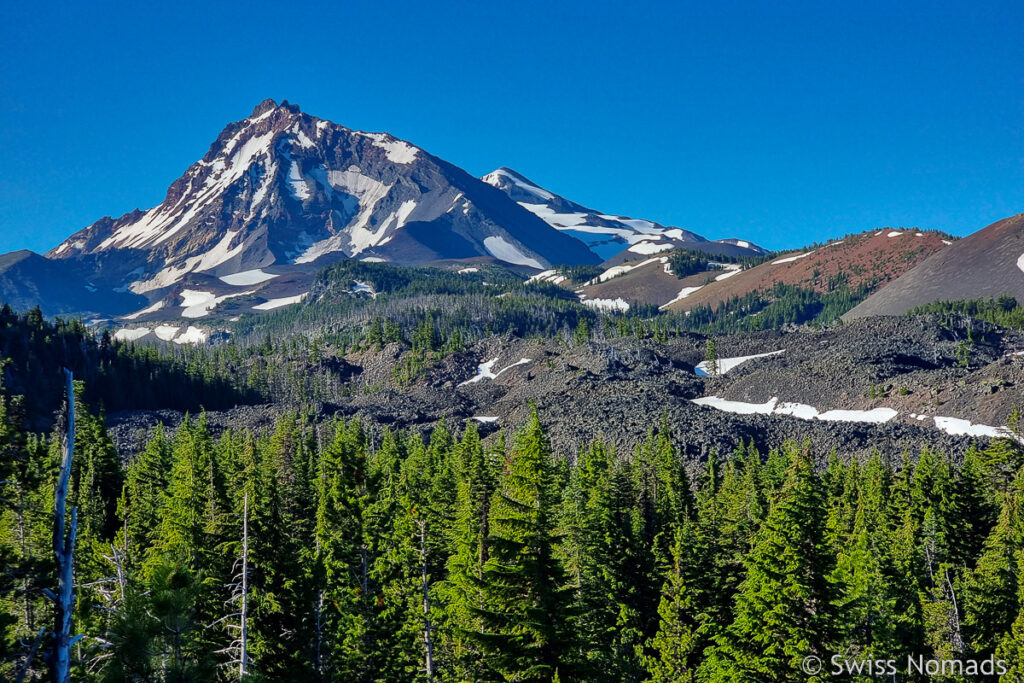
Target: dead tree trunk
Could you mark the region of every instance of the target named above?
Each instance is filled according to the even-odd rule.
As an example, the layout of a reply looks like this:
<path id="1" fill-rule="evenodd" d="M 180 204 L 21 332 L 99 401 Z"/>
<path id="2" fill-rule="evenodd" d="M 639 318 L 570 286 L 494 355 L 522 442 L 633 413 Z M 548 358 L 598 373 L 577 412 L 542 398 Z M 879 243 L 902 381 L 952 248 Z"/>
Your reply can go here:
<path id="1" fill-rule="evenodd" d="M 418 521 L 420 540 L 421 583 L 423 598 L 423 606 L 424 620 L 423 637 L 425 652 L 425 666 L 428 682 L 434 683 L 434 672 L 432 626 L 432 622 L 430 614 L 430 602 L 426 536 L 426 523 L 423 519 Z"/>
<path id="2" fill-rule="evenodd" d="M 239 679 L 244 679 L 247 673 L 248 659 L 247 637 L 248 633 L 247 623 L 248 613 L 248 533 L 249 529 L 248 520 L 248 504 L 249 496 L 247 491 L 244 498 L 243 519 L 242 579 L 242 587 L 240 625 L 240 636 Z"/>
<path id="3" fill-rule="evenodd" d="M 50 594 L 55 604 L 54 646 L 50 659 L 50 670 L 52 683 L 68 683 L 70 679 L 70 662 L 71 648 L 78 637 L 72 637 L 71 632 L 74 599 L 73 590 L 73 575 L 74 553 L 77 530 L 77 508 L 72 508 L 70 526 L 65 530 L 66 508 L 74 451 L 75 427 L 75 410 L 73 376 L 70 370 L 65 369 L 67 400 L 67 430 L 65 438 L 60 471 L 55 494 L 53 534 L 53 545 L 55 560 L 58 571 L 58 589 L 56 595 Z"/>

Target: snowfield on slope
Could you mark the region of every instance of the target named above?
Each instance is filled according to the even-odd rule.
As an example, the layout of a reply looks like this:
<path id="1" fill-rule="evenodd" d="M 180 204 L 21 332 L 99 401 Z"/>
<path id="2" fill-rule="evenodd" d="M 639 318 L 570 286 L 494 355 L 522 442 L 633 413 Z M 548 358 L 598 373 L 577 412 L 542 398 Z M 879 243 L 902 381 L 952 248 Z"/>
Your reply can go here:
<path id="1" fill-rule="evenodd" d="M 307 292 L 295 296 L 272 299 L 266 302 L 251 307 L 256 310 L 266 311 L 301 302 L 309 293 Z"/>
<path id="2" fill-rule="evenodd" d="M 500 260 L 518 265 L 528 266 L 543 270 L 544 266 L 536 260 L 524 254 L 516 247 L 500 236 L 490 236 L 483 240 L 485 248 L 491 255 Z"/>
<path id="3" fill-rule="evenodd" d="M 719 358 L 717 362 L 719 375 L 725 374 L 739 365 L 749 360 L 777 355 L 784 353 L 784 349 L 776 351 L 746 356 L 723 358 Z M 710 376 L 708 370 L 709 365 L 708 361 L 701 361 L 695 368 L 695 374 L 706 377 Z"/>
<path id="4" fill-rule="evenodd" d="M 249 291 L 217 296 L 210 292 L 185 289 L 180 294 L 183 308 L 182 317 L 191 318 L 205 317 L 214 308 L 222 302 L 230 298 L 244 296 L 255 292 Z"/>
<path id="5" fill-rule="evenodd" d="M 160 300 L 150 306 L 128 315 L 122 316 L 122 319 L 127 320 L 134 320 L 143 315 L 155 312 L 163 308 L 165 304 L 164 300 Z"/>
<path id="6" fill-rule="evenodd" d="M 1015 438 L 1014 433 L 1007 427 L 996 427 L 973 423 L 969 420 L 942 416 L 935 416 L 934 421 L 937 428 L 951 435 L 958 436 L 962 435 L 995 438 L 1000 437 Z"/>
<path id="7" fill-rule="evenodd" d="M 498 356 L 488 361 L 477 366 L 477 375 L 457 385 L 462 386 L 479 382 L 485 379 L 495 379 L 503 373 L 512 368 L 521 365 L 531 362 L 532 359 L 524 358 L 507 366 L 496 373 L 492 369 L 498 360 Z"/>
<path id="8" fill-rule="evenodd" d="M 581 294 L 581 304 L 596 310 L 613 311 L 627 312 L 630 308 L 630 304 L 621 298 L 611 299 L 584 299 Z"/>
<path id="9" fill-rule="evenodd" d="M 714 396 L 692 399 L 695 404 L 711 407 L 721 411 L 739 414 L 772 414 L 787 415 L 807 420 L 814 419 L 825 421 L 860 422 L 880 424 L 888 422 L 898 414 L 896 410 L 884 407 L 867 410 L 829 410 L 822 413 L 812 406 L 796 403 L 785 403 L 779 404 L 776 396 L 765 403 L 761 404 L 727 400 Z"/>
<path id="10" fill-rule="evenodd" d="M 673 299 L 659 307 L 659 310 L 665 310 L 671 305 L 688 297 L 697 291 L 703 288 L 703 284 L 698 286 L 683 287 L 677 296 Z"/>
<path id="11" fill-rule="evenodd" d="M 135 341 L 149 333 L 151 329 L 143 327 L 145 328 L 125 328 L 117 330 L 114 334 L 114 339 L 121 341 Z"/>
<path id="12" fill-rule="evenodd" d="M 234 286 L 244 286 L 258 284 L 279 277 L 279 274 L 269 274 L 260 269 L 243 271 L 220 277 L 219 279 L 226 284 Z"/>

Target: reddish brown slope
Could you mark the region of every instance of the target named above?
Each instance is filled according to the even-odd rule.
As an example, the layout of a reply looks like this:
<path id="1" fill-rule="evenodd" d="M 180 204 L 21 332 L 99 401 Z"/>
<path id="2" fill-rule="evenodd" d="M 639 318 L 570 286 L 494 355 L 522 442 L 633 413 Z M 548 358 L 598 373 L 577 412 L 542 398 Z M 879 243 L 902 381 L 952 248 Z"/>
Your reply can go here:
<path id="1" fill-rule="evenodd" d="M 896 279 L 929 257 L 945 248 L 944 236 L 939 233 L 885 229 L 850 236 L 817 248 L 783 255 L 776 259 L 726 278 L 705 284 L 698 290 L 667 306 L 667 310 L 684 311 L 703 305 L 715 306 L 735 296 L 741 296 L 753 291 L 768 291 L 777 283 L 810 287 L 825 292 L 831 278 L 844 273 L 851 288 L 864 283 L 876 288 Z M 717 276 L 722 273 L 718 272 L 707 276 Z"/>
<path id="2" fill-rule="evenodd" d="M 1024 214 L 1019 214 L 988 226 L 932 256 L 925 261 L 867 299 L 844 316 L 848 319 L 877 315 L 900 315 L 917 306 L 937 301 L 980 298 L 1011 294 L 1024 302 Z"/>

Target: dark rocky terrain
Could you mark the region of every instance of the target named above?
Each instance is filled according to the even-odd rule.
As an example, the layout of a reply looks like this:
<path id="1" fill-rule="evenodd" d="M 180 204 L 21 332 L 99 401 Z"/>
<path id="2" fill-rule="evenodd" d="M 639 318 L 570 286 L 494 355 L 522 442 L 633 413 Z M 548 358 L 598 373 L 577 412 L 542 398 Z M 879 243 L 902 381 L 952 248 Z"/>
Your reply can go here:
<path id="1" fill-rule="evenodd" d="M 873 319 L 825 330 L 798 329 L 725 337 L 717 341 L 721 358 L 783 350 L 784 354 L 745 362 L 719 377 L 698 377 L 693 368 L 704 359 L 705 338 L 694 335 L 674 338 L 665 343 L 620 339 L 574 344 L 557 340 L 489 338 L 438 361 L 408 387 L 394 382 L 392 369 L 403 353 L 398 344 L 347 356 L 342 367 L 351 394 L 313 407 L 320 421 L 339 415 L 362 417 L 370 426 L 430 430 L 441 418 L 456 424 L 472 418 L 497 418 L 479 425 L 490 438 L 501 428 L 514 430 L 525 420 L 531 402 L 536 402 L 557 451 L 568 456 L 599 434 L 628 454 L 664 414 L 690 461 L 702 460 L 712 448 L 727 452 L 746 439 L 768 448 L 789 439 L 811 439 L 818 454 L 866 455 L 876 448 L 893 459 L 926 444 L 955 454 L 963 451 L 974 439 L 945 433 L 915 415 L 942 415 L 993 426 L 1005 425 L 1014 407 L 1024 404 L 1024 354 L 1024 335 L 990 327 L 972 348 L 971 367 L 958 367 L 956 351 L 965 331 L 944 328 L 932 317 Z M 886 406 L 899 414 L 885 424 L 808 420 L 782 415 L 740 415 L 696 405 L 690 400 L 708 395 L 760 404 L 772 398 L 811 405 L 820 410 L 868 410 Z M 183 415 L 163 411 L 122 413 L 109 416 L 115 437 L 124 454 L 133 452 L 146 430 L 161 421 L 173 426 Z M 266 428 L 286 406 L 242 407 L 207 415 L 212 428 Z M 473 381 L 479 366 L 495 359 L 488 369 L 497 377 Z"/>

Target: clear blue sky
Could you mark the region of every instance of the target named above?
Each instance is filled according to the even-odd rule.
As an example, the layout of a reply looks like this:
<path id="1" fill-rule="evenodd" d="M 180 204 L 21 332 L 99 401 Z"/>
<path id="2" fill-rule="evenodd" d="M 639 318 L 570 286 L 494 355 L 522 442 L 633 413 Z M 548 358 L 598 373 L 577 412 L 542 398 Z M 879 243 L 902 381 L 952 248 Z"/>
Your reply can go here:
<path id="1" fill-rule="evenodd" d="M 879 226 L 918 226 L 965 234 L 1024 209 L 1024 4 L 1020 2 L 663 2 L 307 2 L 287 9 L 285 3 L 2 3 L 0 27 L 0 251 L 28 248 L 43 251 L 96 219 L 160 203 L 168 185 L 205 152 L 227 122 L 243 118 L 266 96 L 296 102 L 307 112 L 358 129 L 388 131 L 479 175 L 505 164 L 569 198 L 600 209 L 691 229 L 712 238 L 744 236 L 776 249 Z"/>

